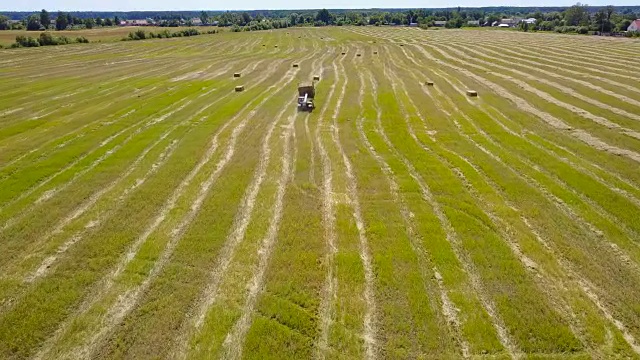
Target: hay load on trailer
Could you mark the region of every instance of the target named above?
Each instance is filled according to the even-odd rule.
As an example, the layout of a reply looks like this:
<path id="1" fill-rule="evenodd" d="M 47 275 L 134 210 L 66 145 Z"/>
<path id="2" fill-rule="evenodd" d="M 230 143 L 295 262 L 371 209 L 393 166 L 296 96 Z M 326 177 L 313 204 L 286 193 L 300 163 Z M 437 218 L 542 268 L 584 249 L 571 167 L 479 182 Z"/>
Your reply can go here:
<path id="1" fill-rule="evenodd" d="M 315 92 L 315 82 L 309 83 L 302 83 L 298 85 L 298 111 L 312 111 L 315 106 L 314 102 Z"/>

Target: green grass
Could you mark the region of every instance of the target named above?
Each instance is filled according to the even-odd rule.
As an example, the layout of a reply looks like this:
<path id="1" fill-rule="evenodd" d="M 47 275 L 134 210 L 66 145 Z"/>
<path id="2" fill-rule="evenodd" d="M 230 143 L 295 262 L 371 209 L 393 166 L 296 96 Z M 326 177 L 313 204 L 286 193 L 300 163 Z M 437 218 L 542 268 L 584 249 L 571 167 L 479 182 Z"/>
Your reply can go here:
<path id="1" fill-rule="evenodd" d="M 636 132 L 636 120 L 562 92 L 558 86 L 634 115 L 639 108 L 620 96 L 640 101 L 636 92 L 633 41 L 604 42 L 598 38 L 474 30 L 465 31 L 375 27 L 330 27 L 206 35 L 191 38 L 113 43 L 121 28 L 81 32 L 104 44 L 68 45 L 63 53 L 51 48 L 1 50 L 0 74 L 0 250 L 0 358 L 69 358 L 240 357 L 256 359 L 367 358 L 369 344 L 378 358 L 452 359 L 469 358 L 639 358 L 640 326 L 640 173 L 638 169 L 639 140 L 594 122 L 583 110 Z M 617 155 L 549 125 L 540 114 L 545 112 L 611 146 L 628 150 L 630 155 Z M 295 112 L 296 84 L 320 74 L 314 113 Z M 281 218 L 274 215 L 286 157 L 291 161 L 291 176 L 284 188 Z M 498 94 L 494 83 L 520 99 L 520 106 Z M 255 182 L 266 150 L 270 151 L 263 178 Z M 335 231 L 335 254 L 328 248 L 328 228 Z M 276 225 L 272 247 L 266 247 L 270 225 Z M 465 89 L 479 90 L 479 98 L 467 98 Z M 320 147 L 325 148 L 329 167 L 324 167 Z M 591 83 L 614 94 L 606 94 L 579 81 Z M 331 176 L 331 190 L 324 189 L 325 174 Z M 252 206 L 244 202 L 256 185 Z M 245 84 L 245 92 L 233 92 L 236 84 Z M 328 293 L 328 272 L 335 292 Z M 371 333 L 364 325 L 371 314 Z"/>

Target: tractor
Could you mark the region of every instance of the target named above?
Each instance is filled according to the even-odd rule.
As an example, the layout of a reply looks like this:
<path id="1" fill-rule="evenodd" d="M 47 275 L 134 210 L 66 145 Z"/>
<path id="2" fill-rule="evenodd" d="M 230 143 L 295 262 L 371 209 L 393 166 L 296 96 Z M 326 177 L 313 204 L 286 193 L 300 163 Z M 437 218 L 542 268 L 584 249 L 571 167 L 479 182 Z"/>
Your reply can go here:
<path id="1" fill-rule="evenodd" d="M 307 84 L 298 84 L 298 111 L 307 111 L 311 112 L 315 107 L 314 103 L 315 91 L 315 82 L 311 82 L 310 84 L 306 83 Z"/>

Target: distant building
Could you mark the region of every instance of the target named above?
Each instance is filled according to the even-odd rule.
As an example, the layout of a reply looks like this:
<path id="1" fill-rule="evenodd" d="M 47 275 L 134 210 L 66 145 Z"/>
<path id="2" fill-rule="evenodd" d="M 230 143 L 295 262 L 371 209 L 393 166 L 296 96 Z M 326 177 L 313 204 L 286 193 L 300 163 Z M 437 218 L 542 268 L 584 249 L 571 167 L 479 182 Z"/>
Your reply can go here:
<path id="1" fill-rule="evenodd" d="M 524 22 L 530 25 L 535 24 L 537 20 L 538 19 L 533 18 L 529 18 L 527 19 L 523 19 L 522 22 Z"/>
<path id="2" fill-rule="evenodd" d="M 149 19 L 146 19 L 142 20 L 128 20 L 120 22 L 121 26 L 148 26 L 153 24 L 153 21 Z"/>
<path id="3" fill-rule="evenodd" d="M 194 26 L 202 26 L 203 24 L 202 20 L 199 18 L 193 18 L 192 17 L 191 22 Z"/>
<path id="4" fill-rule="evenodd" d="M 467 20 L 467 25 L 472 26 L 480 26 L 480 21 L 478 20 L 469 20 L 468 22 Z"/>
<path id="5" fill-rule="evenodd" d="M 516 18 L 509 18 L 505 19 L 501 19 L 500 21 L 500 24 L 497 26 L 504 27 L 511 27 L 516 26 L 520 21 L 521 23 L 522 19 Z M 507 26 L 502 26 L 505 25 Z"/>
<path id="6" fill-rule="evenodd" d="M 511 26 L 508 24 L 504 24 L 502 23 L 498 25 L 498 27 L 503 28 L 508 28 Z"/>
<path id="7" fill-rule="evenodd" d="M 434 26 L 438 27 L 442 27 L 446 26 L 447 21 L 434 21 Z"/>
<path id="8" fill-rule="evenodd" d="M 415 23 L 413 22 L 408 25 L 411 27 L 417 27 L 418 25 L 418 23 Z"/>
<path id="9" fill-rule="evenodd" d="M 627 31 L 632 32 L 640 32 L 640 19 L 637 19 L 632 22 L 627 29 Z"/>

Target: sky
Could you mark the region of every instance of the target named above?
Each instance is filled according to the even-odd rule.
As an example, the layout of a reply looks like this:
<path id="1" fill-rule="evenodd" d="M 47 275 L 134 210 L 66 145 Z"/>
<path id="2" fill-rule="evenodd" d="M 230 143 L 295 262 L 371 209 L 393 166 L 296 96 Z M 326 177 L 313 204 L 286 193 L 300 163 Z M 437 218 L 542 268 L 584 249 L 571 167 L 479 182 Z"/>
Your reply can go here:
<path id="1" fill-rule="evenodd" d="M 272 9 L 317 9 L 321 8 L 334 9 L 381 8 L 426 8 L 449 7 L 512 6 L 568 6 L 573 4 L 578 0 L 540 0 L 533 2 L 529 0 L 458 0 L 454 3 L 449 0 L 433 0 L 429 1 L 413 0 L 348 0 L 318 0 L 303 2 L 299 0 L 236 0 L 232 1 L 190 0 L 16 0 L 0 0 L 0 11 L 32 11 L 44 9 L 51 11 L 124 11 L 165 10 L 249 10 Z M 640 0 L 594 0 L 590 1 L 582 0 L 592 6 L 602 6 L 611 4 L 621 6 L 640 5 Z"/>

